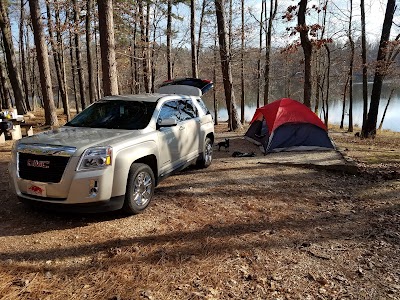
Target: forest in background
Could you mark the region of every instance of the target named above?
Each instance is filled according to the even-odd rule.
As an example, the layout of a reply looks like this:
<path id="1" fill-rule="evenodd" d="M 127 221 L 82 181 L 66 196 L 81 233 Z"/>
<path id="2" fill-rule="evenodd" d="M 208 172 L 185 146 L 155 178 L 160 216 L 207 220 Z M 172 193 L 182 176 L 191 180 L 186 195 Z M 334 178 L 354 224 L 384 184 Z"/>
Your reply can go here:
<path id="1" fill-rule="evenodd" d="M 231 129 L 237 129 L 244 121 L 244 115 L 237 116 L 236 105 L 243 107 L 249 101 L 256 102 L 258 107 L 281 97 L 291 97 L 303 102 L 329 123 L 329 104 L 331 99 L 343 99 L 342 127 L 345 109 L 349 112 L 349 131 L 353 131 L 352 112 L 352 87 L 355 82 L 374 81 L 374 86 L 389 85 L 393 94 L 399 86 L 399 60 L 400 42 L 399 11 L 394 0 L 380 1 L 386 18 L 380 37 L 368 39 L 362 12 L 371 2 L 328 0 L 294 2 L 273 0 L 248 1 L 240 0 L 132 0 L 72 1 L 56 0 L 34 1 L 0 0 L 1 49 L 0 66 L 0 92 L 2 109 L 17 106 L 19 113 L 25 113 L 37 107 L 45 107 L 47 124 L 55 125 L 57 121 L 51 111 L 61 106 L 69 120 L 71 108 L 78 112 L 103 95 L 154 92 L 162 81 L 182 77 L 197 77 L 210 79 L 216 82 L 213 97 L 215 113 L 218 106 L 227 106 Z M 366 137 L 375 135 L 380 92 L 374 87 L 370 98 L 364 93 L 363 133 Z M 371 124 L 367 129 L 367 118 Z M 48 71 L 42 70 L 47 64 Z"/>

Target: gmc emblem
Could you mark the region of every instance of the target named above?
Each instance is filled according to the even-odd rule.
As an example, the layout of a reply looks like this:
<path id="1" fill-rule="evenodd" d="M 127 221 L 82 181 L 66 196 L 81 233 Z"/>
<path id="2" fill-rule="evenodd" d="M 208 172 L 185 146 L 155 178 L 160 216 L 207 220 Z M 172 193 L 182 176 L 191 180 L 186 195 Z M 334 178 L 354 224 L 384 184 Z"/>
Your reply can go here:
<path id="1" fill-rule="evenodd" d="M 31 167 L 40 168 L 49 168 L 50 161 L 44 161 L 34 160 L 28 159 L 27 162 L 27 166 Z"/>

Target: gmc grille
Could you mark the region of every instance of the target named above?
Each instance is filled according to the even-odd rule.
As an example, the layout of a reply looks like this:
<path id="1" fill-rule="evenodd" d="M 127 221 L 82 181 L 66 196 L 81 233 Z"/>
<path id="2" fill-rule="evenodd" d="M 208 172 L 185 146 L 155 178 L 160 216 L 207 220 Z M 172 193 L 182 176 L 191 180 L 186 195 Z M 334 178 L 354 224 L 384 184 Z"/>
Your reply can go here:
<path id="1" fill-rule="evenodd" d="M 41 182 L 56 183 L 60 182 L 70 157 L 60 156 L 56 156 L 38 155 L 26 153 L 18 153 L 18 165 L 19 177 L 23 179 Z"/>

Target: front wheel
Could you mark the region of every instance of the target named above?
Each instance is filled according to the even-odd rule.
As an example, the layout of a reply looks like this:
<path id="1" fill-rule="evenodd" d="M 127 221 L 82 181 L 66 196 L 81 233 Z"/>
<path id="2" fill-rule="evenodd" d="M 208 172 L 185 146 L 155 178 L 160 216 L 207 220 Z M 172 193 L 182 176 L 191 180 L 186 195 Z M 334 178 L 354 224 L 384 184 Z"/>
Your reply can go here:
<path id="1" fill-rule="evenodd" d="M 123 209 L 130 214 L 137 214 L 142 212 L 150 203 L 154 193 L 155 185 L 155 181 L 154 174 L 152 170 L 148 165 L 139 163 L 135 163 L 131 166 L 127 182 L 127 188 L 126 192 L 124 205 Z"/>
<path id="2" fill-rule="evenodd" d="M 197 166 L 200 168 L 206 168 L 211 165 L 212 160 L 213 148 L 213 144 L 211 139 L 207 137 L 204 144 L 203 152 L 201 153 L 197 162 Z"/>

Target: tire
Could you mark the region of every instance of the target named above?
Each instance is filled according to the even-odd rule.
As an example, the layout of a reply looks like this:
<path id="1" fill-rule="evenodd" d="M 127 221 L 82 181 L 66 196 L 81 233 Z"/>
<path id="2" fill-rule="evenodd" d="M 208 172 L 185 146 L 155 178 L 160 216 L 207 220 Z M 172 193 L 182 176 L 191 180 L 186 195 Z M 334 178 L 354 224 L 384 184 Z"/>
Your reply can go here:
<path id="1" fill-rule="evenodd" d="M 155 185 L 155 179 L 154 174 L 152 170 L 148 165 L 140 163 L 133 163 L 130 170 L 127 182 L 127 187 L 125 196 L 125 200 L 123 208 L 124 211 L 130 214 L 137 214 L 143 212 L 150 203 L 152 199 L 154 193 Z"/>
<path id="2" fill-rule="evenodd" d="M 207 137 L 204 144 L 203 152 L 201 153 L 197 162 L 197 167 L 202 168 L 206 168 L 211 165 L 212 160 L 213 148 L 213 144 L 210 138 Z"/>

